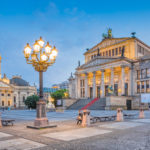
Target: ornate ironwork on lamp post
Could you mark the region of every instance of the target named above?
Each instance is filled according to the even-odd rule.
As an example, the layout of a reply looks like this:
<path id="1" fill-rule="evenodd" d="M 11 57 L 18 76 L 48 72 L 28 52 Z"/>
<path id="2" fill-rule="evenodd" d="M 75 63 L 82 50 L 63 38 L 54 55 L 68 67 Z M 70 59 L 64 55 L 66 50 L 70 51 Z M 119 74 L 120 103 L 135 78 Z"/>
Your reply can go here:
<path id="1" fill-rule="evenodd" d="M 56 57 L 58 53 L 58 51 L 54 45 L 53 49 L 52 47 L 49 43 L 48 41 L 44 47 L 44 41 L 41 36 L 40 39 L 36 41 L 35 42 L 33 45 L 33 51 L 31 48 L 28 42 L 24 49 L 24 56 L 26 59 L 27 64 L 32 64 L 35 70 L 39 72 L 39 92 L 40 90 L 39 96 L 40 98 L 38 102 L 37 103 L 37 107 L 36 112 L 37 110 L 37 116 L 34 122 L 34 126 L 48 126 L 48 120 L 46 116 L 46 102 L 43 97 L 43 72 L 45 72 L 48 68 L 50 66 L 55 63 Z"/>

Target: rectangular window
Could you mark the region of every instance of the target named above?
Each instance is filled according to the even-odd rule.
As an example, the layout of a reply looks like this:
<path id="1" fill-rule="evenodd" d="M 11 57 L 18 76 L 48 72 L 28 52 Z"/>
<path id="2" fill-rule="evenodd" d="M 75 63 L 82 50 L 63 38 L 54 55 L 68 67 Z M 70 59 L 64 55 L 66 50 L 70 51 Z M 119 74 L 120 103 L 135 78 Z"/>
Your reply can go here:
<path id="1" fill-rule="evenodd" d="M 122 54 L 122 50 L 120 46 L 119 49 L 119 54 Z"/>
<path id="2" fill-rule="evenodd" d="M 140 82 L 137 82 L 137 93 L 140 93 Z"/>
<path id="3" fill-rule="evenodd" d="M 141 84 L 141 92 L 144 93 L 144 81 L 142 81 Z"/>
<path id="4" fill-rule="evenodd" d="M 147 76 L 149 79 L 150 75 L 150 68 L 147 68 Z"/>
<path id="5" fill-rule="evenodd" d="M 108 56 L 108 51 L 106 51 L 106 56 Z"/>
<path id="6" fill-rule="evenodd" d="M 115 51 L 116 51 L 116 55 L 118 55 L 118 48 L 116 48 Z"/>
<path id="7" fill-rule="evenodd" d="M 137 79 L 140 79 L 140 70 L 137 70 Z"/>
<path id="8" fill-rule="evenodd" d="M 146 78 L 146 69 L 142 69 L 141 72 L 141 77 L 142 79 Z"/>
<path id="9" fill-rule="evenodd" d="M 114 56 L 114 49 L 112 49 L 112 56 Z"/>
<path id="10" fill-rule="evenodd" d="M 109 50 L 109 56 L 111 56 L 111 50 Z"/>
<path id="11" fill-rule="evenodd" d="M 146 84 L 146 92 L 149 93 L 150 91 L 149 79 L 148 81 L 147 79 Z"/>
<path id="12" fill-rule="evenodd" d="M 103 51 L 103 56 L 105 56 L 105 53 Z"/>

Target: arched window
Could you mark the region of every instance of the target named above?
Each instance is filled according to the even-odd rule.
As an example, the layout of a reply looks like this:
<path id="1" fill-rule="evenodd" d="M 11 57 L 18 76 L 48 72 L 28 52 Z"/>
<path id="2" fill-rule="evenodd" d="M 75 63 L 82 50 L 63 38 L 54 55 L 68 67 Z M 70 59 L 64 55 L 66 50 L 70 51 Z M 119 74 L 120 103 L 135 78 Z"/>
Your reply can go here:
<path id="1" fill-rule="evenodd" d="M 14 96 L 14 103 L 16 103 L 16 96 Z"/>
<path id="2" fill-rule="evenodd" d="M 10 101 L 8 101 L 8 106 L 10 106 Z"/>
<path id="3" fill-rule="evenodd" d="M 25 102 L 25 96 L 23 96 L 23 102 Z"/>

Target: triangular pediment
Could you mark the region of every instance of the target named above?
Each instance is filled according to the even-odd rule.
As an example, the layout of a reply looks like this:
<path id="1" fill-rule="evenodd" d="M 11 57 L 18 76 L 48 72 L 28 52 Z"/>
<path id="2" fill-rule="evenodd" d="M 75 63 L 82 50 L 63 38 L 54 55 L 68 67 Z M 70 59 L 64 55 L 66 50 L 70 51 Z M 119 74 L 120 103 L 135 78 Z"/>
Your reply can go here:
<path id="1" fill-rule="evenodd" d="M 119 59 L 121 58 L 110 58 L 98 57 L 100 58 L 96 58 L 92 60 L 87 63 L 82 65 L 82 66 L 79 67 L 79 69 L 83 69 L 88 67 L 97 66 L 95 65 L 100 65 L 111 62 L 115 60 Z"/>
<path id="2" fill-rule="evenodd" d="M 103 40 L 95 46 L 86 52 L 87 53 L 97 50 L 99 47 L 99 49 L 107 47 L 112 45 L 117 44 L 119 43 L 127 40 L 131 38 L 126 37 L 128 38 L 108 38 Z"/>
<path id="3" fill-rule="evenodd" d="M 127 40 L 129 38 L 109 38 L 111 39 L 106 39 L 99 43 L 97 46 L 100 48 L 106 47 L 111 45 L 116 44 L 123 41 Z"/>
<path id="4" fill-rule="evenodd" d="M 0 81 L 0 88 L 7 88 L 12 87 L 10 85 L 2 81 Z"/>

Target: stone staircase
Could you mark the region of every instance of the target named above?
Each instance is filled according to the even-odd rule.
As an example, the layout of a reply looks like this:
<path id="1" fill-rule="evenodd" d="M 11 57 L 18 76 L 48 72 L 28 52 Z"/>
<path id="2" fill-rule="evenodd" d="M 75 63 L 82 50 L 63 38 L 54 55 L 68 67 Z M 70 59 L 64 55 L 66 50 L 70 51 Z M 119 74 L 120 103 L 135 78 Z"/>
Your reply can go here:
<path id="1" fill-rule="evenodd" d="M 66 109 L 70 110 L 78 110 L 82 108 L 93 100 L 94 99 L 80 99 L 73 104 Z M 89 107 L 88 108 L 88 109 L 93 110 L 105 110 L 106 103 L 106 99 L 105 98 L 101 98 L 98 100 L 93 104 Z"/>

